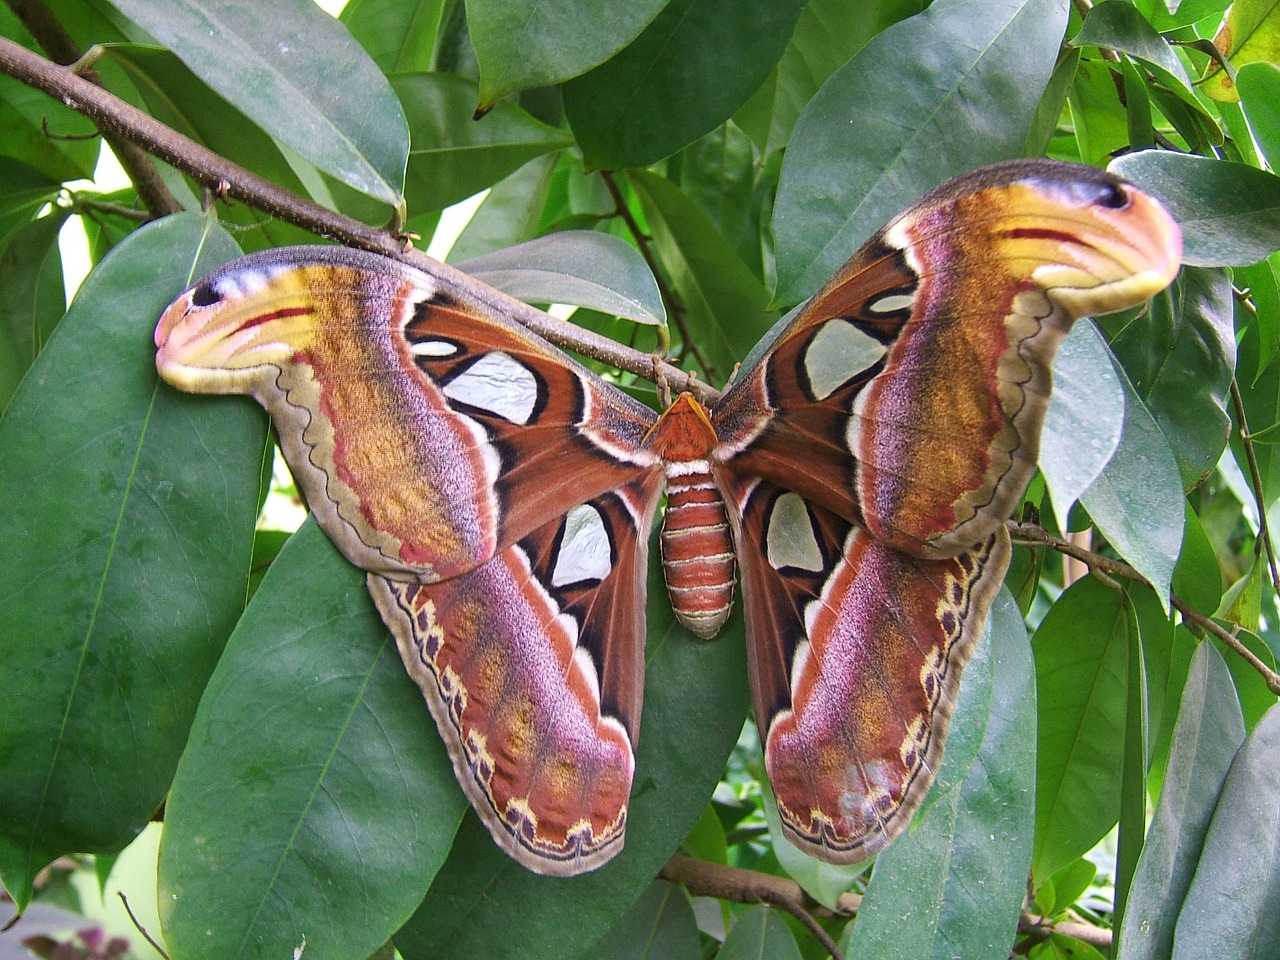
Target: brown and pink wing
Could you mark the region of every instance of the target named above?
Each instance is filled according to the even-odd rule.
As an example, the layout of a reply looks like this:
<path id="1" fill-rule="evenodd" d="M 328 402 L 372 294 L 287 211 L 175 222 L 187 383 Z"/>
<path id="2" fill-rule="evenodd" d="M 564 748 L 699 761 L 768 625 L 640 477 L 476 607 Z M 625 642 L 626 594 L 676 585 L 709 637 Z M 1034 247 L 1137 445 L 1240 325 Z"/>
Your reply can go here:
<path id="1" fill-rule="evenodd" d="M 471 570 L 507 546 L 564 514 L 572 507 L 654 470 L 658 460 L 640 446 L 656 418 L 652 411 L 611 387 L 532 333 L 440 280 L 390 259 L 344 248 L 296 247 L 244 257 L 205 278 L 167 309 L 156 331 L 158 369 L 167 382 L 191 392 L 252 394 L 271 412 L 283 452 L 313 512 L 329 536 L 357 567 L 397 579 L 433 582 Z"/>
<path id="2" fill-rule="evenodd" d="M 1047 161 L 1018 161 L 981 169 L 941 185 L 881 230 L 823 287 L 716 408 L 713 419 L 722 443 L 715 457 L 736 474 L 770 479 L 867 528 L 879 540 L 920 556 L 951 556 L 987 538 L 1008 518 L 1035 468 L 1056 349 L 1076 318 L 1138 306 L 1169 283 L 1179 267 L 1181 242 L 1177 226 L 1157 202 L 1101 170 Z"/>
<path id="3" fill-rule="evenodd" d="M 786 837 L 803 851 L 828 862 L 856 862 L 876 854 L 906 828 L 930 788 L 939 765 L 964 666 L 981 635 L 990 606 L 1002 582 L 1012 548 L 1003 528 L 975 547 L 946 559 L 923 559 L 895 550 L 856 526 L 782 488 L 761 480 L 735 483 L 729 513 L 740 517 L 738 537 L 754 702 L 765 748 L 766 766 Z"/>
<path id="4" fill-rule="evenodd" d="M 451 756 L 458 780 L 498 844 L 525 866 L 538 873 L 567 876 L 595 868 L 622 849 L 642 699 L 645 592 L 648 532 L 661 484 L 661 473 L 652 473 L 614 492 L 593 498 L 524 537 L 475 570 L 434 585 L 398 582 L 370 574 L 369 587 L 384 619 L 396 637 L 406 668 L 421 688 Z"/>
<path id="5" fill-rule="evenodd" d="M 1180 260 L 1180 234 L 1159 204 L 1104 172 L 1046 161 L 1020 161 L 982 169 L 942 185 L 877 233 L 789 323 L 711 412 L 718 443 L 708 459 L 733 523 L 742 575 L 756 715 L 785 831 L 795 843 L 825 860 L 854 861 L 873 854 L 904 829 L 933 781 L 964 666 L 1007 567 L 1010 549 L 1003 527 L 1034 470 L 1057 346 L 1078 317 L 1136 306 L 1171 282 Z"/>

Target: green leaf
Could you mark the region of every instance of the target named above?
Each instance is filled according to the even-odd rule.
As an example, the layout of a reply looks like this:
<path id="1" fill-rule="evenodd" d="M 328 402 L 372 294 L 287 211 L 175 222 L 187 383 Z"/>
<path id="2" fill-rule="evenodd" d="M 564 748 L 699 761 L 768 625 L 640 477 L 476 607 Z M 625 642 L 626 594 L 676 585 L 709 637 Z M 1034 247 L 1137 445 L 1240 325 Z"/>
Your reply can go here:
<path id="1" fill-rule="evenodd" d="M 1034 887 L 1093 847 L 1117 823 L 1120 800 L 1120 774 L 1124 744 L 1128 621 L 1123 609 L 1123 595 L 1086 576 L 1064 592 L 1043 620 L 1032 641 L 1036 663 L 1039 746 L 1037 757 L 1035 850 L 1032 865 Z"/>
<path id="2" fill-rule="evenodd" d="M 569 146 L 573 139 L 565 132 L 545 124 L 511 103 L 500 102 L 480 120 L 471 120 L 476 106 L 477 86 L 469 79 L 443 74 L 413 73 L 392 77 L 392 85 L 406 108 L 413 144 L 409 159 L 405 189 L 409 208 L 415 213 L 443 208 L 466 198 L 504 178 L 535 157 Z"/>
<path id="3" fill-rule="evenodd" d="M 668 0 L 635 0 L 610 6 L 606 16 L 593 0 L 466 0 L 468 28 L 480 67 L 480 107 L 485 110 L 512 91 L 561 83 L 600 65 L 632 42 L 667 4 Z"/>
<path id="4" fill-rule="evenodd" d="M 239 254 L 230 238 L 195 215 L 178 215 L 144 226 L 119 245 L 89 277 L 0 421 L 0 493 L 11 507 L 0 519 L 6 561 L 0 565 L 0 655 L 10 672 L 0 710 L 0 873 L 17 903 L 26 905 L 35 874 L 57 855 L 74 851 L 116 852 L 135 837 L 164 799 L 203 686 L 244 602 L 260 471 L 266 436 L 264 417 L 246 402 L 214 404 L 159 386 L 150 330 L 163 309 L 192 279 Z"/>
<path id="5" fill-rule="evenodd" d="M 741 360 L 768 329 L 773 317 L 768 311 L 768 294 L 712 223 L 685 194 L 667 180 L 649 172 L 635 171 L 628 175 L 647 218 L 662 267 L 688 315 L 688 327 L 702 356 L 706 357 L 711 368 L 703 371 L 709 379 L 726 378 L 735 363 Z"/>
<path id="6" fill-rule="evenodd" d="M 56 208 L 50 214 L 26 224 L 5 237 L 0 250 L 0 413 L 4 410 L 22 378 L 35 360 L 66 308 L 61 256 L 57 238 L 68 214 Z"/>
<path id="7" fill-rule="evenodd" d="M 1066 6 L 1054 0 L 938 0 L 923 13 L 885 29 L 828 79 L 797 122 L 783 167 L 774 216 L 778 266 L 777 301 L 793 304 L 814 291 L 879 227 L 927 189 L 970 168 L 1019 155 L 1055 61 L 1066 23 Z"/>
<path id="8" fill-rule="evenodd" d="M 447 0 L 348 0 L 339 17 L 383 73 L 427 71 L 430 67 Z"/>
<path id="9" fill-rule="evenodd" d="M 1118 371 L 1125 394 L 1125 416 L 1120 445 L 1102 473 L 1079 499 L 1110 544 L 1152 584 L 1167 609 L 1173 571 L 1183 539 L 1183 511 L 1168 508 L 1182 500 L 1183 484 L 1170 443 L 1122 371 Z"/>
<path id="10" fill-rule="evenodd" d="M 1200 484 L 1215 468 L 1225 448 L 1232 423 L 1228 411 L 1230 386 L 1237 366 L 1231 285 L 1225 271 L 1185 268 L 1173 285 L 1153 298 L 1148 317 L 1128 325 L 1112 342 L 1112 349 L 1176 455 L 1184 487 L 1190 489 Z"/>
<path id="11" fill-rule="evenodd" d="M 1068 93 L 1069 116 L 1075 143 L 1075 154 L 1072 158 L 1088 164 L 1103 164 L 1117 153 L 1125 151 L 1129 144 L 1129 114 L 1120 102 L 1116 92 L 1115 77 L 1109 64 L 1097 61 L 1081 60 Z"/>
<path id="12" fill-rule="evenodd" d="M 647 324 L 664 324 L 666 316 L 659 289 L 648 266 L 635 247 L 609 234 L 586 231 L 566 231 L 535 239 L 457 265 L 476 278 L 513 296 L 535 303 L 562 303 L 586 307 Z"/>
<path id="13" fill-rule="evenodd" d="M 1049 152 L 1049 146 L 1057 130 L 1059 122 L 1067 105 L 1067 98 L 1080 64 L 1080 52 L 1072 47 L 1061 53 L 1036 110 L 1022 153 L 1026 156 L 1042 156 Z"/>
<path id="14" fill-rule="evenodd" d="M 627 910 L 610 931 L 582 955 L 583 960 L 699 960 L 701 953 L 697 924 L 689 897 L 684 888 L 662 880 L 655 880 Z"/>
<path id="15" fill-rule="evenodd" d="M 804 8 L 785 51 L 770 77 L 735 115 L 735 120 L 749 135 L 765 158 L 787 145 L 793 128 L 803 109 L 827 78 L 884 28 L 906 17 L 919 13 L 926 4 L 920 0 L 880 0 L 871 4 L 863 0 L 812 0 Z"/>
<path id="16" fill-rule="evenodd" d="M 1210 642 L 1198 645 L 1184 690 L 1159 800 L 1133 883 L 1119 937 L 1119 948 L 1127 960 L 1161 960 L 1172 955 L 1174 927 L 1184 903 L 1216 803 L 1231 762 L 1246 733 L 1232 679 L 1220 655 Z"/>
<path id="17" fill-rule="evenodd" d="M 801 960 L 802 955 L 792 932 L 776 908 L 761 904 L 750 908 L 738 915 L 716 957 L 720 960 Z"/>
<path id="18" fill-rule="evenodd" d="M 1231 765 L 1211 821 L 1197 868 L 1174 932 L 1174 955 L 1181 960 L 1219 960 L 1224 957 L 1260 960 L 1274 956 L 1275 945 L 1280 942 L 1280 915 L 1274 908 L 1280 889 L 1280 707 L 1272 707 L 1248 736 Z"/>
<path id="19" fill-rule="evenodd" d="M 450 856 L 420 909 L 394 940 L 405 960 L 493 957 L 510 954 L 512 931 L 518 931 L 520 956 L 528 960 L 577 956 L 601 937 L 644 890 L 701 815 L 740 732 L 748 707 L 743 626 L 738 613 L 713 641 L 696 641 L 675 622 L 656 563 L 651 566 L 648 588 L 645 700 L 625 849 L 617 858 L 592 873 L 569 879 L 540 877 L 522 868 L 498 849 L 473 813 L 466 816 Z"/>
<path id="20" fill-rule="evenodd" d="M 1002 591 L 993 605 L 990 626 L 982 642 L 990 648 L 989 658 L 969 663 L 952 725 L 954 733 L 968 730 L 981 741 L 975 757 L 963 757 L 948 745 L 930 805 L 919 815 L 911 830 L 878 856 L 870 886 L 844 949 L 848 957 L 907 958 L 1007 958 L 1014 941 L 1026 885 L 1035 802 L 1032 790 L 1033 743 L 1027 732 L 1034 727 L 1036 698 L 1031 659 L 1021 615 L 1009 592 Z"/>
<path id="21" fill-rule="evenodd" d="M 1255 62 L 1243 66 L 1237 74 L 1237 83 L 1242 105 L 1258 144 L 1273 169 L 1280 164 L 1280 65 L 1268 62 Z"/>
<path id="22" fill-rule="evenodd" d="M 1130 154 L 1117 159 L 1109 168 L 1156 197 L 1167 207 L 1182 229 L 1184 242 L 1183 263 L 1200 266 L 1226 266 L 1256 263 L 1280 248 L 1280 177 L 1242 164 L 1160 150 Z"/>
<path id="23" fill-rule="evenodd" d="M 795 0 L 671 0 L 632 44 L 598 67 L 563 86 L 564 110 L 590 168 L 615 169 L 645 166 L 671 154 L 723 123 L 759 88 L 782 55 L 805 3 Z"/>
<path id="24" fill-rule="evenodd" d="M 708 804 L 697 822 L 681 843 L 681 851 L 694 858 L 720 864 L 727 864 L 728 846 L 724 825 L 717 814 L 715 802 L 713 802 Z"/>
<path id="25" fill-rule="evenodd" d="M 270 4 L 247 4 L 229 0 L 111 0 L 116 8 L 170 49 L 204 82 L 275 138 L 318 167 L 357 190 L 398 208 L 409 142 L 404 115 L 383 74 L 343 26 L 309 0 L 277 0 Z"/>
<path id="26" fill-rule="evenodd" d="M 1063 342 L 1053 363 L 1053 388 L 1042 432 L 1039 461 L 1060 527 L 1066 529 L 1070 508 L 1100 475 L 1119 445 L 1124 421 L 1124 393 L 1105 345 L 1093 323 L 1076 323 Z"/>
<path id="27" fill-rule="evenodd" d="M 306 939 L 308 956 L 365 957 L 386 941 L 416 908 L 446 853 L 467 803 L 455 781 L 449 757 L 366 591 L 364 576 L 344 560 L 311 520 L 285 546 L 233 633 L 206 690 L 168 800 L 159 879 L 161 914 L 167 940 L 177 956 L 285 958 Z"/>
<path id="28" fill-rule="evenodd" d="M 1044 914 L 1052 916 L 1063 913 L 1073 905 L 1092 885 L 1097 874 L 1097 866 L 1085 858 L 1081 858 L 1058 871 L 1037 892 L 1037 903 Z M 1040 899 L 1046 891 L 1053 891 L 1053 901 L 1046 903 Z"/>
<path id="29" fill-rule="evenodd" d="M 450 249 L 447 259 L 449 263 L 456 263 L 497 251 L 536 237 L 547 205 L 558 155 L 548 154 L 530 161 L 492 187 Z"/>

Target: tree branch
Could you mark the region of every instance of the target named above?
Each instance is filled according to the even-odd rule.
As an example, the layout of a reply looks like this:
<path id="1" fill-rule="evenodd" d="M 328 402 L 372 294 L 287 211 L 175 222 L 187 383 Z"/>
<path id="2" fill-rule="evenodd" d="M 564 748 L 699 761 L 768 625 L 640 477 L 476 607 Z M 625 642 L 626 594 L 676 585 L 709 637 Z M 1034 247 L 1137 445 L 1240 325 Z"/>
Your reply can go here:
<path id="1" fill-rule="evenodd" d="M 140 148 L 118 133 L 99 126 L 105 139 L 133 184 L 151 217 L 159 217 L 181 211 L 181 206 L 161 177 L 150 157 Z M 73 64 L 80 60 L 82 53 L 66 30 L 41 0 L 6 0 L 7 4 L 27 30 L 53 60 L 63 64 Z M 99 84 L 95 74 L 84 77 L 91 83 Z"/>
<path id="2" fill-rule="evenodd" d="M 836 960 L 845 960 L 842 952 L 814 916 L 817 904 L 792 880 L 758 872 L 699 860 L 678 854 L 670 859 L 660 873 L 660 877 L 683 886 L 693 895 L 714 897 L 744 904 L 765 903 L 785 910 L 806 926 Z M 861 897 L 851 893 L 841 894 L 839 903 L 842 913 L 854 914 L 861 903 Z"/>
<path id="3" fill-rule="evenodd" d="M 653 381 L 662 375 L 677 383 L 687 379 L 680 369 L 593 332 L 561 321 L 416 250 L 406 249 L 403 239 L 384 229 L 374 228 L 291 193 L 180 134 L 140 110 L 65 69 L 0 36 L 0 71 L 43 91 L 94 120 L 102 128 L 136 144 L 223 196 L 234 198 L 320 236 L 396 259 L 438 278 L 480 308 L 504 314 L 561 347 Z M 713 403 L 719 392 L 697 380 L 688 387 L 704 402 Z"/>
<path id="4" fill-rule="evenodd" d="M 710 897 L 744 904 L 765 903 L 788 911 L 812 931 L 837 960 L 843 955 L 818 922 L 818 918 L 851 917 L 860 909 L 863 898 L 857 894 L 846 892 L 839 897 L 838 912 L 833 913 L 811 899 L 797 883 L 789 879 L 755 871 L 708 862 L 678 854 L 670 859 L 659 874 L 662 878 L 681 885 L 692 895 Z M 1019 919 L 1018 933 L 1038 942 L 1056 932 L 1076 939 L 1101 949 L 1109 949 L 1112 944 L 1112 931 L 1076 920 L 1053 920 L 1024 911 Z"/>

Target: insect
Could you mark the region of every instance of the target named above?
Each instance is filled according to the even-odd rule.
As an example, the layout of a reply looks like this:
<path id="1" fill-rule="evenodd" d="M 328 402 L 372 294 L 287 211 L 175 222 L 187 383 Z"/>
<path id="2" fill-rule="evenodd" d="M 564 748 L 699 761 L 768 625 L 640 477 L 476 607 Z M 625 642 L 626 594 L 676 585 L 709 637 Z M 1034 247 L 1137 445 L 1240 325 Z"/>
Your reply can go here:
<path id="1" fill-rule="evenodd" d="M 1133 187 L 1097 170 L 1047 161 L 1015 161 L 978 170 L 937 187 L 873 236 L 797 314 L 710 410 L 685 393 L 659 416 L 532 333 L 442 280 L 383 257 L 340 248 L 298 247 L 251 255 L 210 274 L 168 308 L 156 330 L 160 374 L 189 392 L 252 394 L 272 414 L 284 454 L 318 521 L 351 562 L 368 572 L 369 589 L 448 746 L 460 784 L 499 845 L 536 872 L 568 876 L 598 867 L 621 849 L 641 718 L 647 536 L 665 484 L 667 498 L 660 543 L 667 588 L 678 617 L 698 637 L 712 637 L 729 614 L 740 569 L 755 712 L 784 831 L 796 846 L 830 862 L 854 862 L 878 852 L 905 828 L 934 780 L 961 676 L 1009 563 L 1008 519 L 1035 468 L 1054 352 L 1076 318 L 1136 306 L 1169 284 L 1180 263 L 1181 235 L 1165 210 Z"/>

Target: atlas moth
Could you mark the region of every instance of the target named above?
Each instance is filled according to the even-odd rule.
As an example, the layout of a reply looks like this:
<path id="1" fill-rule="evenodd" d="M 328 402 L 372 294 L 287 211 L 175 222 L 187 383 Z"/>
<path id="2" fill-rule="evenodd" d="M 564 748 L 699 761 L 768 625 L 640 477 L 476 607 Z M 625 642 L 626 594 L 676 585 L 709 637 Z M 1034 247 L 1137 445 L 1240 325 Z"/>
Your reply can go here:
<path id="1" fill-rule="evenodd" d="M 250 393 L 272 414 L 283 453 L 318 522 L 348 559 L 367 572 L 369 589 L 447 744 L 459 782 L 498 844 L 534 872 L 568 876 L 599 867 L 622 848 L 640 726 L 648 533 L 665 486 L 661 560 L 675 615 L 696 637 L 713 637 L 730 612 L 740 572 L 755 714 L 785 835 L 801 849 L 830 862 L 853 862 L 874 855 L 904 830 L 935 778 L 965 661 L 980 636 L 1012 551 L 1004 526 L 1035 468 L 1056 349 L 1076 318 L 1137 306 L 1170 283 L 1180 263 L 1181 234 L 1162 206 L 1129 184 L 1090 168 L 1047 161 L 1015 161 L 974 171 L 935 188 L 865 242 L 710 408 L 684 392 L 660 415 L 459 286 L 386 257 L 337 247 L 289 247 L 245 257 L 206 276 L 165 311 L 156 332 L 158 372 L 173 386 L 199 393 Z"/>

